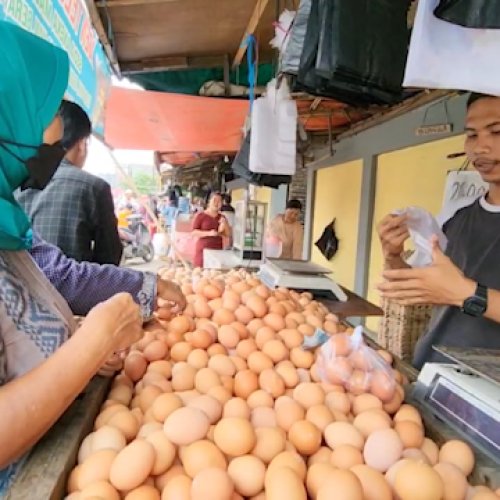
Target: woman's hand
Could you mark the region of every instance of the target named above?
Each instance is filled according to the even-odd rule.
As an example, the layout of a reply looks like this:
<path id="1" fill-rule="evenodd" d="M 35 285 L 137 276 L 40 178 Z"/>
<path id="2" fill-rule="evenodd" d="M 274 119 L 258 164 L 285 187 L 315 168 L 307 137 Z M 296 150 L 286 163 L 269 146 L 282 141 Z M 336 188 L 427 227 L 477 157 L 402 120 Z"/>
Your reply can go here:
<path id="1" fill-rule="evenodd" d="M 166 320 L 170 319 L 175 314 L 182 313 L 187 304 L 186 299 L 179 286 L 173 282 L 158 277 L 157 284 L 156 313 L 159 319 Z"/>
<path id="2" fill-rule="evenodd" d="M 115 373 L 119 371 L 123 368 L 124 352 L 114 353 L 106 362 L 101 368 L 97 374 L 104 377 L 112 377 Z"/>
<path id="3" fill-rule="evenodd" d="M 106 301 L 99 304 L 91 310 L 83 322 L 82 327 L 95 329 L 101 333 L 104 339 L 108 341 L 110 354 L 127 348 L 141 338 L 143 333 L 142 325 L 143 321 L 139 305 L 135 303 L 130 294 L 126 293 L 119 293 Z"/>

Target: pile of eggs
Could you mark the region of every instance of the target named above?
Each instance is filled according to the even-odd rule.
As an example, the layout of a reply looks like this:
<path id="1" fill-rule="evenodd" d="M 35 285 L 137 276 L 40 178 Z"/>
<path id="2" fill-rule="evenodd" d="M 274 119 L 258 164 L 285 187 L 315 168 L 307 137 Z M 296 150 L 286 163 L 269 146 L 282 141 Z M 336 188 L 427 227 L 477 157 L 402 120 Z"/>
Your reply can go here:
<path id="1" fill-rule="evenodd" d="M 419 410 L 402 402 L 404 377 L 394 369 L 393 376 L 397 382 L 392 394 L 379 398 L 372 384 L 355 390 L 332 379 L 323 382 L 319 374 L 317 353 L 302 350 L 303 337 L 312 335 L 318 327 L 331 334 L 331 342 L 350 333 L 325 307 L 308 296 L 284 289 L 271 291 L 252 275 L 239 270 L 224 274 L 202 271 L 171 270 L 163 276 L 180 283 L 189 303 L 183 314 L 147 327 L 143 338 L 130 351 L 95 422 L 94 431 L 85 438 L 78 453 L 78 463 L 69 475 L 67 500 L 303 500 L 308 498 L 322 500 L 499 500 L 499 495 L 486 487 L 469 485 L 467 478 L 474 468 L 474 454 L 465 442 L 449 441 L 441 447 L 426 437 Z M 380 352 L 386 361 L 391 362 L 389 353 Z"/>

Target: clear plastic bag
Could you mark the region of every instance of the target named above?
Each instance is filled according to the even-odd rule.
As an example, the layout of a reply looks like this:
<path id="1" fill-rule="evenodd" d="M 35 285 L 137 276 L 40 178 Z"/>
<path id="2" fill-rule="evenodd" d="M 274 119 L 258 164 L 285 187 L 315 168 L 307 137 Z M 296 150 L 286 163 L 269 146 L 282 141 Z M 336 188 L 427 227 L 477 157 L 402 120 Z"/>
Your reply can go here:
<path id="1" fill-rule="evenodd" d="M 332 335 L 329 340 L 322 345 L 317 358 L 318 372 L 321 379 L 328 384 L 341 385 L 346 390 L 355 395 L 371 393 L 385 403 L 389 402 L 393 398 L 396 388 L 396 382 L 392 368 L 377 352 L 365 344 L 363 337 L 363 329 L 357 326 L 352 335 L 340 334 Z"/>

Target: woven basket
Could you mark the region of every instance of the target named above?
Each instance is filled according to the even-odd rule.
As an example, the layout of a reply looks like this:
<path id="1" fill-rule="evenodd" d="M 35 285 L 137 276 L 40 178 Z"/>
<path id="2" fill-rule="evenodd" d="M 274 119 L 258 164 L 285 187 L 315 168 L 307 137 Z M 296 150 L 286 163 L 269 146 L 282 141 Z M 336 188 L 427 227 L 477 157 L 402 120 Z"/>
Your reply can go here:
<path id="1" fill-rule="evenodd" d="M 388 299 L 383 299 L 381 304 L 384 314 L 380 323 L 377 340 L 380 345 L 405 361 L 411 362 L 416 344 L 421 335 L 425 332 L 430 320 L 432 310 L 432 306 L 427 305 L 411 306 L 406 306 L 398 304 Z"/>

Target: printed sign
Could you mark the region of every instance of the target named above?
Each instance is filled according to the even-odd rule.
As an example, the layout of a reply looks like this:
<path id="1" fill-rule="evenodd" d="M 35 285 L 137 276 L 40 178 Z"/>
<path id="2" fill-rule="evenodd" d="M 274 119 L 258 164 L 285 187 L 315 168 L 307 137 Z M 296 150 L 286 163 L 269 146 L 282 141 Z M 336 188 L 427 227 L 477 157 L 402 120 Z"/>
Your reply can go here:
<path id="1" fill-rule="evenodd" d="M 68 53 L 70 61 L 69 85 L 66 94 L 67 99 L 77 103 L 85 109 L 89 115 L 93 124 L 94 130 L 97 134 L 104 135 L 104 107 L 111 82 L 111 70 L 106 56 L 92 25 L 90 17 L 82 0 L 0 0 L 0 19 L 12 22 L 57 46 L 61 47 Z"/>

